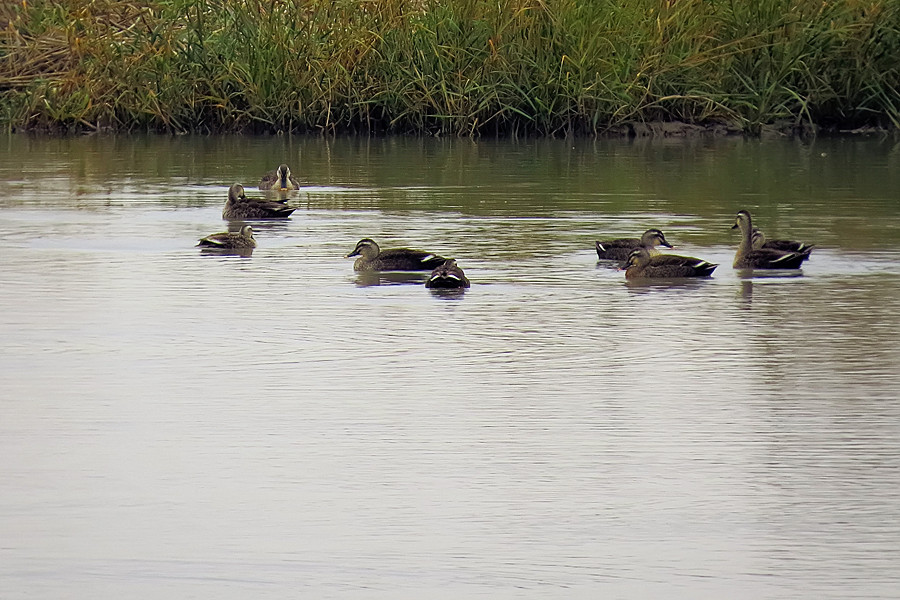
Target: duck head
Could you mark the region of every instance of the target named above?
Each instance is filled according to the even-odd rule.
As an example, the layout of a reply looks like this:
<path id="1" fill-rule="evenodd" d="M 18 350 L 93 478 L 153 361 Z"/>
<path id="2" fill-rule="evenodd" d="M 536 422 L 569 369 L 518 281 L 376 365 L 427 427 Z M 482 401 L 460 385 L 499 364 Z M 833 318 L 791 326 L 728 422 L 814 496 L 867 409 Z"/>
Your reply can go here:
<path id="1" fill-rule="evenodd" d="M 653 247 L 659 245 L 668 248 L 674 248 L 671 244 L 667 242 L 662 231 L 658 229 L 652 228 L 644 232 L 641 238 L 642 245 L 649 247 Z"/>
<path id="2" fill-rule="evenodd" d="M 766 237 L 764 233 L 760 230 L 755 227 L 753 227 L 751 234 L 751 245 L 753 249 L 761 249 L 764 245 L 766 241 Z"/>
<path id="3" fill-rule="evenodd" d="M 290 181 L 291 172 L 287 164 L 281 164 L 277 170 L 277 175 L 279 182 L 279 187 L 282 189 L 289 189 L 290 185 L 289 179 Z"/>
<path id="4" fill-rule="evenodd" d="M 228 196 L 228 201 L 246 200 L 244 189 L 242 185 L 238 183 L 234 183 L 229 189 Z"/>
<path id="5" fill-rule="evenodd" d="M 369 238 L 364 238 L 357 243 L 353 251 L 345 256 L 346 259 L 355 256 L 361 256 L 367 259 L 371 259 L 377 257 L 380 252 L 380 249 L 377 243 L 373 240 Z"/>
<path id="6" fill-rule="evenodd" d="M 629 255 L 621 269 L 627 269 L 633 266 L 641 267 L 650 262 L 650 254 L 646 247 L 641 247 L 632 251 Z"/>
<path id="7" fill-rule="evenodd" d="M 739 210 L 736 216 L 735 221 L 731 229 L 740 229 L 743 231 L 751 231 L 752 227 L 751 216 L 748 210 Z"/>

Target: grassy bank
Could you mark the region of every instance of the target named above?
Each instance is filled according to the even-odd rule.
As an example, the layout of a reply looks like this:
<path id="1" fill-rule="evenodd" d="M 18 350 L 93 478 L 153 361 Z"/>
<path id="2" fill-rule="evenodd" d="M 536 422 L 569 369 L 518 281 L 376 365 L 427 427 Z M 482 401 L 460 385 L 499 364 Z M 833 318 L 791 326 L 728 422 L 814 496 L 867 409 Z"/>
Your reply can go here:
<path id="1" fill-rule="evenodd" d="M 0 121 L 9 129 L 216 131 L 328 131 L 559 135 L 569 133 L 601 133 L 629 122 L 682 120 L 691 123 L 725 122 L 749 133 L 775 122 L 846 127 L 874 125 L 900 130 L 900 4 L 894 0 L 628 0 L 287 0 L 121 2 L 116 0 L 28 1 L 0 4 Z"/>

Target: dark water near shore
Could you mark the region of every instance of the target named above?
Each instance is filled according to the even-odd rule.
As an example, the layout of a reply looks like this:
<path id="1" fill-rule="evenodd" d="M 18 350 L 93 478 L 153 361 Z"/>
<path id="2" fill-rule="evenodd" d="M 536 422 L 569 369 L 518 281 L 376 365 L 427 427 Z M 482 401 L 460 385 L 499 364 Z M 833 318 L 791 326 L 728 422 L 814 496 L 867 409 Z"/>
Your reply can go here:
<path id="1" fill-rule="evenodd" d="M 3 138 L 0 145 L 0 455 L 0 597 L 7 598 L 777 598 L 897 598 L 900 571 L 900 146 L 888 140 L 595 142 L 235 137 Z M 253 222 L 259 246 L 250 257 L 205 255 L 193 247 L 198 238 L 227 228 L 220 215 L 228 185 L 241 181 L 252 196 L 260 175 L 286 160 L 307 185 L 289 198 L 299 208 L 287 222 Z M 636 234 L 654 225 L 683 253 L 721 263 L 711 280 L 664 284 L 626 284 L 621 273 L 596 261 L 594 239 Z M 463 294 L 432 294 L 417 277 L 362 277 L 344 257 L 362 236 L 455 256 L 474 284 Z M 738 236 L 729 228 L 738 209 L 748 208 L 768 235 L 818 244 L 801 273 L 741 275 L 730 268 Z"/>

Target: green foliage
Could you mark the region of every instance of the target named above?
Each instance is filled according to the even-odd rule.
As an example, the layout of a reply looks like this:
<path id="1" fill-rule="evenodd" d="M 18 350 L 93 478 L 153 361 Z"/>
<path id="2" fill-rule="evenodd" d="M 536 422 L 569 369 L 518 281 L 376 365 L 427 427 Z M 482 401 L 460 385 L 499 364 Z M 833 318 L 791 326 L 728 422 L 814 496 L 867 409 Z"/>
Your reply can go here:
<path id="1" fill-rule="evenodd" d="M 726 121 L 753 133 L 775 121 L 847 126 L 870 124 L 900 128 L 900 3 L 884 0 L 760 0 L 752 3 L 735 0 L 440 0 L 159 0 L 152 2 L 122 2 L 114 0 L 32 1 L 0 4 L 0 121 L 14 128 L 153 130 L 214 132 L 223 130 L 405 132 L 469 135 L 487 133 L 556 135 L 599 132 L 630 121 L 679 120 L 695 123 Z"/>

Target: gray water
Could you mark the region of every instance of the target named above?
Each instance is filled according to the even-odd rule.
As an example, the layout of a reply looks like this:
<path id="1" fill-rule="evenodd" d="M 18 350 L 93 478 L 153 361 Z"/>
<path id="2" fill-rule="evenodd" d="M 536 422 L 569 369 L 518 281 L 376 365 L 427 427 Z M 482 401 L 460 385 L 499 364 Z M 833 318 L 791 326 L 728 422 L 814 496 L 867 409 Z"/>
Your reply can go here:
<path id="1" fill-rule="evenodd" d="M 0 138 L 0 539 L 0 598 L 738 598 L 898 598 L 900 585 L 900 145 L 885 139 L 790 141 L 490 141 L 257 137 L 153 137 L 46 139 Z M 194 245 L 199 238 L 227 228 L 220 216 L 228 185 L 241 181 L 252 196 L 260 175 L 287 161 L 305 184 L 288 199 L 299 208 L 287 222 L 253 222 L 259 246 L 249 257 L 202 254 Z M 596 260 L 594 239 L 636 235 L 650 226 L 661 228 L 678 252 L 721 263 L 710 280 L 627 285 L 621 272 Z M 465 293 L 432 293 L 417 276 L 359 277 L 346 255 L 361 237 L 455 256 L 474 284 Z M 730 228 L 741 207 L 769 234 L 818 244 L 801 273 L 739 273 L 730 268 L 738 238 Z"/>

